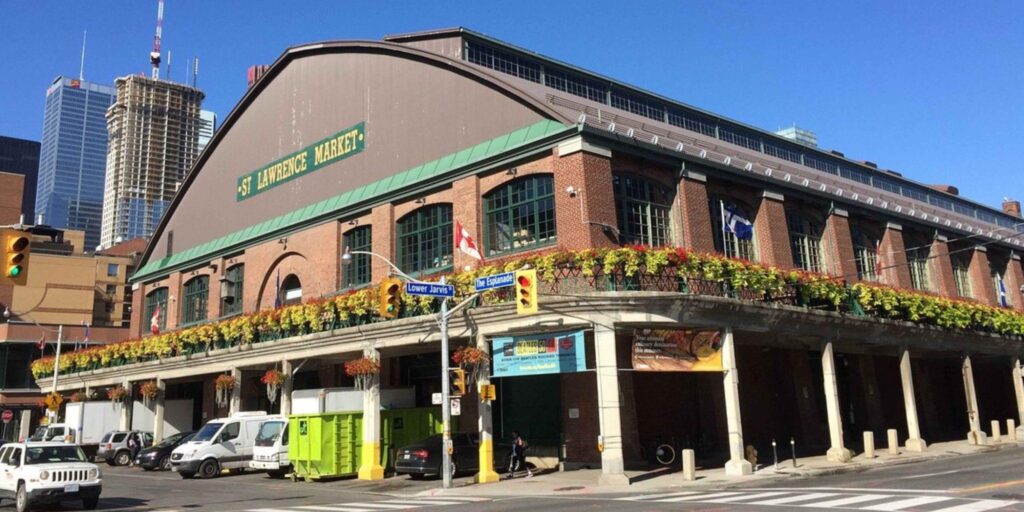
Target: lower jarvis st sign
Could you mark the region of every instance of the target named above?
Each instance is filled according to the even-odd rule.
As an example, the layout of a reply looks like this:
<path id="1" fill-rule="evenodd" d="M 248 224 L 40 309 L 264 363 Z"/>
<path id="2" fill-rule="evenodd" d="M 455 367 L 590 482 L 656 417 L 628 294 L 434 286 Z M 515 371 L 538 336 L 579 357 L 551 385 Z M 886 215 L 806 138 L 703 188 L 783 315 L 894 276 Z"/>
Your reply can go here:
<path id="1" fill-rule="evenodd" d="M 284 183 L 361 152 L 365 146 L 365 123 L 361 122 L 332 135 L 294 153 L 288 155 L 238 178 L 236 201 L 242 201 Z"/>

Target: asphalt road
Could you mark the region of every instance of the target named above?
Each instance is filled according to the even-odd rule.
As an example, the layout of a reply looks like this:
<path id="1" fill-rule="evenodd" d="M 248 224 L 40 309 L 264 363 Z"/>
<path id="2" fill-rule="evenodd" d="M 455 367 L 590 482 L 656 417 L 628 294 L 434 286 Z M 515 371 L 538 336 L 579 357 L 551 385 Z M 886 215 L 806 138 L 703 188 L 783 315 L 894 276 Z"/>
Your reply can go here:
<path id="1" fill-rule="evenodd" d="M 147 511 L 361 512 L 420 509 L 450 510 L 551 511 L 631 510 L 638 511 L 684 510 L 722 511 L 729 510 L 771 511 L 790 510 L 874 510 L 936 512 L 1024 511 L 1024 449 L 1016 448 L 987 453 L 869 470 L 858 473 L 810 478 L 791 478 L 766 485 L 764 481 L 721 488 L 670 488 L 656 491 L 618 494 L 575 494 L 489 498 L 469 496 L 415 497 L 417 492 L 438 488 L 437 480 L 415 481 L 402 477 L 379 482 L 348 480 L 314 483 L 273 480 L 261 474 L 226 475 L 212 480 L 183 480 L 175 473 L 148 473 L 132 468 L 105 468 L 104 489 L 100 505 L 101 510 Z M 78 510 L 78 503 L 48 508 L 42 510 Z M 13 509 L 10 501 L 3 501 L 0 511 Z M 458 484 L 467 484 L 471 477 L 462 477 Z"/>

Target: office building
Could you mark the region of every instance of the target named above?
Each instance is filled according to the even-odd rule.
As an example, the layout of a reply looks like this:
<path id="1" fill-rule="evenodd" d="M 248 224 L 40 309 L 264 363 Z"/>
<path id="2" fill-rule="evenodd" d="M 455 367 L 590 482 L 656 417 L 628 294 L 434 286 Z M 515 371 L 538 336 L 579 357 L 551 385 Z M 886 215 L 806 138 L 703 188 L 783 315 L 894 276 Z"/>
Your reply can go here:
<path id="1" fill-rule="evenodd" d="M 202 153 L 213 136 L 217 127 L 217 116 L 215 112 L 204 110 L 200 110 L 200 117 L 201 121 L 198 142 L 198 152 Z"/>
<path id="2" fill-rule="evenodd" d="M 24 177 L 24 181 L 21 200 L 22 206 L 21 212 L 28 223 L 31 223 L 35 212 L 35 198 L 39 165 L 40 143 L 36 141 L 0 136 L 0 172 L 19 174 Z"/>

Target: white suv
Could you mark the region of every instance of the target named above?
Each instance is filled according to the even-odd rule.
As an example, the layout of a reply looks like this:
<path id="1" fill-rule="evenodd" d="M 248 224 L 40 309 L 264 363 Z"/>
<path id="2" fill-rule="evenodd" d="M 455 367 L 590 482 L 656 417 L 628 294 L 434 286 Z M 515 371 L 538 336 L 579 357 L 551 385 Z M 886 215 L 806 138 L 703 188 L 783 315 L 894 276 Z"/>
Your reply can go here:
<path id="1" fill-rule="evenodd" d="M 101 472 L 96 465 L 88 462 L 80 447 L 69 444 L 48 442 L 6 443 L 0 450 L 0 496 L 16 500 L 16 511 L 23 512 L 35 503 L 53 503 L 65 500 L 81 500 L 85 509 L 93 510 L 97 507 L 101 489 Z"/>

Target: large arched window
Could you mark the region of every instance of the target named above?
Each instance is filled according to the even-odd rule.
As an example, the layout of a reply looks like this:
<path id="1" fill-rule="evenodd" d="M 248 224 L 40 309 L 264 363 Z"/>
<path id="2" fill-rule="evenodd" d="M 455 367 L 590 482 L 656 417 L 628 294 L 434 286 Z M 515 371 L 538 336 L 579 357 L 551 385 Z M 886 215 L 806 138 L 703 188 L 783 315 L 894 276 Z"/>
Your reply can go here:
<path id="1" fill-rule="evenodd" d="M 289 274 L 283 280 L 278 291 L 279 295 L 278 300 L 281 305 L 287 305 L 300 304 L 302 301 L 302 287 L 300 279 L 294 274 Z"/>
<path id="2" fill-rule="evenodd" d="M 242 313 L 243 304 L 244 264 L 237 264 L 227 269 L 221 284 L 221 316 L 229 316 Z"/>
<path id="3" fill-rule="evenodd" d="M 154 313 L 159 309 L 157 320 L 157 324 L 160 331 L 166 330 L 168 292 L 168 288 L 162 287 L 154 290 L 148 293 L 145 298 L 145 316 L 143 322 L 147 331 L 151 324 Z"/>
<path id="4" fill-rule="evenodd" d="M 498 187 L 484 198 L 485 212 L 485 249 L 488 256 L 517 251 L 555 243 L 556 235 L 553 176 L 545 174 L 523 177 Z"/>
<path id="5" fill-rule="evenodd" d="M 209 276 L 203 276 L 198 276 L 185 283 L 183 290 L 183 294 L 181 304 L 181 323 L 185 325 L 207 320 L 208 314 L 209 282 Z"/>
<path id="6" fill-rule="evenodd" d="M 407 273 L 419 273 L 450 269 L 452 265 L 453 237 L 452 212 L 452 204 L 439 204 L 420 208 L 400 219 L 397 224 L 397 234 L 398 264 L 401 270 Z"/>
<path id="7" fill-rule="evenodd" d="M 351 259 L 345 262 L 344 266 L 342 288 L 352 288 L 362 286 L 371 283 L 371 265 L 370 254 L 351 254 Z M 360 226 L 347 231 L 343 236 L 343 250 L 372 252 L 372 235 L 371 226 Z"/>
<path id="8" fill-rule="evenodd" d="M 850 227 L 858 279 L 865 281 L 878 281 L 880 277 L 881 264 L 879 257 L 878 248 L 880 244 L 880 237 L 874 230 L 860 222 L 852 222 Z"/>
<path id="9" fill-rule="evenodd" d="M 753 217 L 750 210 L 746 205 L 731 199 L 719 197 L 711 197 L 709 201 L 712 224 L 712 234 L 716 251 L 729 257 L 742 259 L 750 261 L 756 261 L 756 255 L 754 237 Z"/>
<path id="10" fill-rule="evenodd" d="M 822 254 L 822 241 L 823 225 L 801 211 L 789 210 L 786 212 L 793 262 L 794 266 L 813 272 L 822 272 L 824 268 Z"/>
<path id="11" fill-rule="evenodd" d="M 614 174 L 613 181 L 617 219 L 620 233 L 619 240 L 621 244 L 635 244 L 653 246 L 665 246 L 671 244 L 670 212 L 674 193 L 667 187 L 630 174 Z"/>

